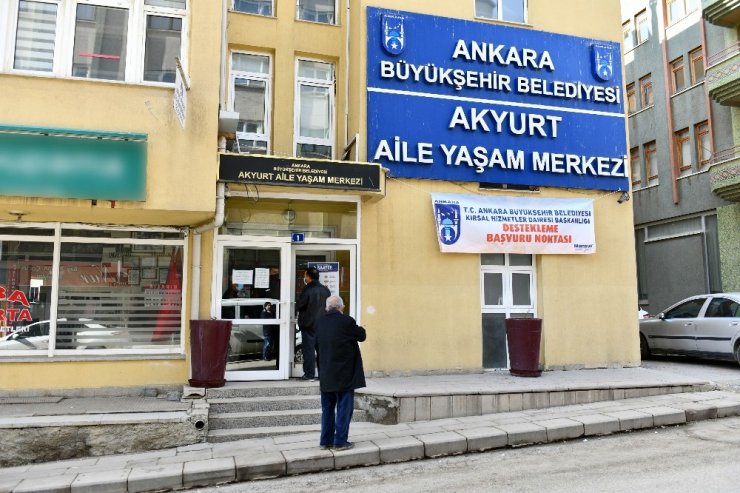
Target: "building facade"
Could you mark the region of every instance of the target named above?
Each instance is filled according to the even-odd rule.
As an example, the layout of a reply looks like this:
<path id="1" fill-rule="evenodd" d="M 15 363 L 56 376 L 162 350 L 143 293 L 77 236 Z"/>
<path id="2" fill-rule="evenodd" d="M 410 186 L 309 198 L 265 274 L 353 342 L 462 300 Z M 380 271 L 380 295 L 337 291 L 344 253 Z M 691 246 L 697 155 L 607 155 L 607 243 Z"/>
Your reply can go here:
<path id="1" fill-rule="evenodd" d="M 737 116 L 733 108 L 711 96 L 711 75 L 724 59 L 732 35 L 729 30 L 704 21 L 702 2 L 691 0 L 649 2 L 636 0 L 622 3 L 626 100 L 628 112 L 640 305 L 654 314 L 685 297 L 699 293 L 737 290 L 738 261 L 732 245 L 736 244 L 740 230 L 731 180 L 720 171 L 733 160 L 736 138 L 733 129 Z"/>
<path id="2" fill-rule="evenodd" d="M 9 328 L 28 345 L 32 335 L 54 342 L 32 354 L 16 345 L 0 357 L 0 365 L 11 370 L 11 388 L 181 384 L 188 379 L 189 319 L 232 319 L 227 369 L 228 380 L 279 380 L 301 375 L 301 333 L 296 330 L 295 304 L 306 268 L 317 267 L 323 281 L 369 332 L 362 349 L 366 370 L 375 374 L 469 371 L 508 367 L 504 319 L 522 317 L 543 319 L 541 366 L 546 369 L 639 365 L 632 212 L 624 202 L 630 187 L 619 53 L 619 3 L 615 0 L 592 6 L 576 1 L 515 0 L 466 2 L 366 0 L 227 0 L 223 10 L 203 2 L 147 0 L 66 0 L 33 2 L 18 0 L 1 12 L 10 32 L 1 49 L 5 59 L 0 83 L 18 96 L 2 103 L 1 118 L 13 134 L 37 133 L 37 127 L 95 132 L 95 139 L 137 143 L 146 150 L 146 195 L 112 201 L 111 197 L 47 197 L 31 187 L 20 196 L 5 192 L 1 202 L 21 214 L 21 226 L 51 230 L 50 273 L 40 286 L 51 309 Z M 59 33 L 49 74 L 22 68 L 42 47 L 21 44 L 24 24 L 37 31 L 50 17 L 36 10 L 57 7 L 60 29 L 82 30 L 82 20 L 100 28 L 100 46 L 75 47 L 84 35 Z M 147 36 L 172 50 L 174 19 L 181 19 L 181 61 L 189 80 L 184 130 L 171 106 L 183 87 L 161 72 L 157 83 L 146 79 L 157 71 Z M 65 255 L 80 238 L 96 238 L 78 253 L 101 278 L 83 296 L 65 287 L 83 265 L 65 266 Z M 29 274 L 19 283 L 16 264 L 34 259 L 31 248 L 22 244 L 6 266 L 7 290 L 24 294 L 32 311 L 39 281 Z M 142 303 L 142 339 L 124 309 L 95 300 L 119 284 Z M 39 236 L 13 231 L 4 239 L 31 242 Z M 157 32 L 154 17 L 167 17 L 167 36 Z M 105 339 L 123 338 L 127 347 L 100 347 Z M 52 325 L 48 334 L 28 324 L 46 320 Z M 7 228 L 19 227 L 15 216 L 9 215 Z M 14 296 L 5 309 L 23 305 Z M 118 304 L 124 293 L 109 293 Z"/>

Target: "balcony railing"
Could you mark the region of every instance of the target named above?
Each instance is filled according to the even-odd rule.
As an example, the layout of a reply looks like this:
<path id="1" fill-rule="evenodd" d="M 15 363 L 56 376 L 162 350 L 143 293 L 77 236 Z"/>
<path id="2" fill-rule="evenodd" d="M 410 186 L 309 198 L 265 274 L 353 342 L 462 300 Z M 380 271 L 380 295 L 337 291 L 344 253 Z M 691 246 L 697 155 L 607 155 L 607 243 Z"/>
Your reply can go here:
<path id="1" fill-rule="evenodd" d="M 740 43 L 734 43 L 721 51 L 713 54 L 708 57 L 708 65 L 706 69 L 705 83 L 710 97 L 719 104 L 730 106 L 740 106 Z"/>
<path id="2" fill-rule="evenodd" d="M 712 157 L 711 176 L 710 181 L 712 191 L 718 196 L 730 201 L 740 202 L 740 145 L 735 147 L 717 151 Z"/>
<path id="3" fill-rule="evenodd" d="M 734 44 L 729 46 L 722 50 L 709 56 L 707 60 L 707 67 L 710 67 L 714 65 L 718 64 L 740 52 L 740 40 Z"/>

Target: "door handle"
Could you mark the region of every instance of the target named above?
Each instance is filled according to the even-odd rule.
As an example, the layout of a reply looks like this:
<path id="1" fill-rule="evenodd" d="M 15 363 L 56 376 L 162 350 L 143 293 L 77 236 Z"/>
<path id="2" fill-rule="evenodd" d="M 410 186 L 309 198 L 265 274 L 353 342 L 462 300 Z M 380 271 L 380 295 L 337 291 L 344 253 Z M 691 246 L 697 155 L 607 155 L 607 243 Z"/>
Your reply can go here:
<path id="1" fill-rule="evenodd" d="M 688 322 L 683 325 L 685 326 L 693 326 L 694 324 L 695 323 Z"/>

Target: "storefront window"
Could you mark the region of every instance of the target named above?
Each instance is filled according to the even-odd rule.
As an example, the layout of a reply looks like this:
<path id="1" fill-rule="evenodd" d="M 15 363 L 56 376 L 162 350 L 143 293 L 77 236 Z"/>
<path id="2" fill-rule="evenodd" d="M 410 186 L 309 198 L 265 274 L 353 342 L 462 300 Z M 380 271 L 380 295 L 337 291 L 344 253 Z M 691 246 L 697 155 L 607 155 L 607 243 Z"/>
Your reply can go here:
<path id="1" fill-rule="evenodd" d="M 47 355 L 76 353 L 94 350 L 118 353 L 171 353 L 180 351 L 184 238 L 179 231 L 140 231 L 90 228 L 58 225 L 51 229 L 0 225 L 0 354 L 37 351 Z M 60 261 L 55 266 L 55 251 Z"/>
<path id="2" fill-rule="evenodd" d="M 353 202 L 330 202 L 303 200 L 284 200 L 262 199 L 257 201 L 242 197 L 233 197 L 226 200 L 226 218 L 219 234 L 226 235 L 249 235 L 290 237 L 293 232 L 299 231 L 304 233 L 307 240 L 313 238 L 344 239 L 357 239 L 357 204 Z"/>
<path id="3" fill-rule="evenodd" d="M 178 347 L 180 342 L 182 286 L 182 258 L 181 247 L 149 245 L 119 245 L 91 243 L 65 243 L 61 247 L 58 316 L 56 348 L 61 350 L 116 349 L 151 349 L 165 346 Z"/>
<path id="4" fill-rule="evenodd" d="M 0 355 L 6 351 L 44 351 L 48 349 L 49 341 L 49 331 L 48 322 L 51 306 L 51 277 L 54 246 L 52 242 L 39 242 L 0 240 Z"/>

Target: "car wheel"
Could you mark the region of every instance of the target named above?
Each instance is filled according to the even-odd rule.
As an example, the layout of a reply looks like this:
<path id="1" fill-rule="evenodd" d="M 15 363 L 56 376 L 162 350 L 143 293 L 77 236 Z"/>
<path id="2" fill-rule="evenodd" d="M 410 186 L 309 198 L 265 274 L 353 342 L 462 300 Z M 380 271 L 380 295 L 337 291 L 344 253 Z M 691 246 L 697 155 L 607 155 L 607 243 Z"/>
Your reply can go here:
<path id="1" fill-rule="evenodd" d="M 734 350 L 736 362 L 737 361 L 740 365 L 740 342 L 738 342 L 735 347 L 735 352 Z"/>
<path id="2" fill-rule="evenodd" d="M 303 364 L 303 357 L 302 346 L 297 346 L 295 349 L 295 353 L 294 362 L 297 364 Z"/>
<path id="3" fill-rule="evenodd" d="M 651 355 L 651 353 L 646 339 L 644 335 L 640 334 L 640 350 L 641 358 L 644 359 L 649 359 Z"/>

